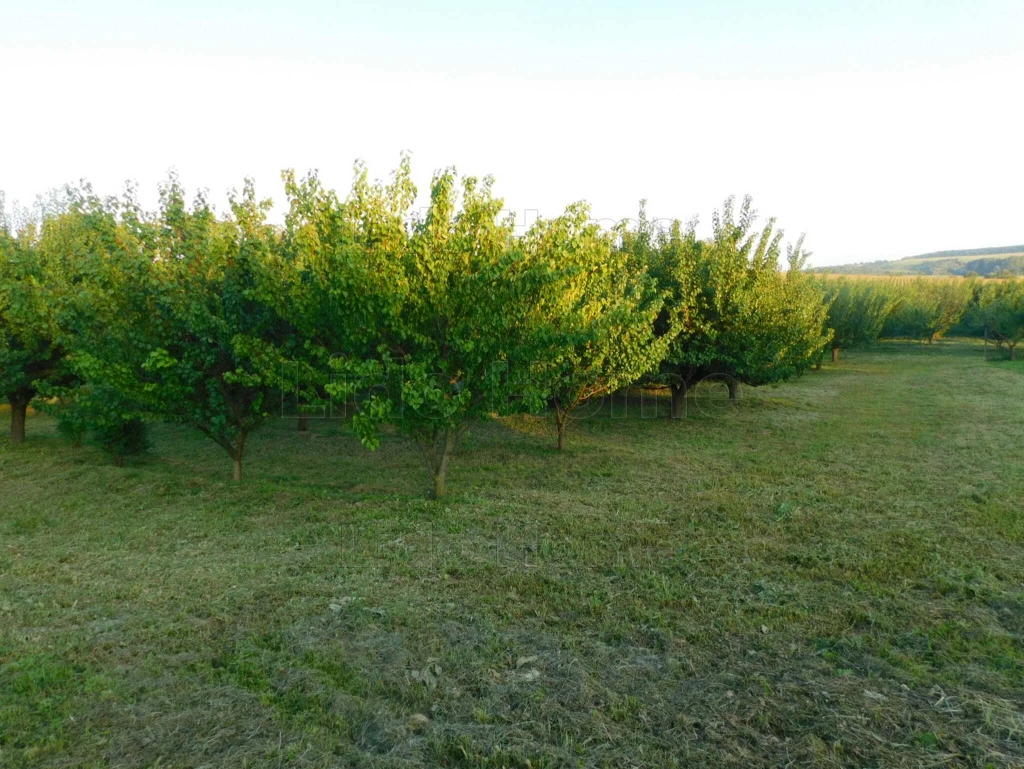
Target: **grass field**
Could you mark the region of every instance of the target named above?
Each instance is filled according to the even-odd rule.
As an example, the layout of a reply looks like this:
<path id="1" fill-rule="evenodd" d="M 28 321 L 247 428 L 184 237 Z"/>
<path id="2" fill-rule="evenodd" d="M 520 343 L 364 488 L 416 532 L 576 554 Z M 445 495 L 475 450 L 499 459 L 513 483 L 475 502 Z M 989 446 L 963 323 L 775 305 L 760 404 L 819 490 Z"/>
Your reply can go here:
<path id="1" fill-rule="evenodd" d="M 74 449 L 58 440 L 51 420 L 33 417 L 23 447 L 0 446 L 0 766 L 591 767 L 744 766 L 1024 766 L 1024 363 L 984 362 L 980 345 L 949 341 L 930 346 L 886 344 L 777 389 L 745 390 L 736 409 L 691 403 L 687 420 L 640 419 L 640 401 L 630 401 L 631 418 L 595 417 L 573 425 L 564 457 L 553 452 L 553 427 L 537 417 L 488 423 L 472 430 L 452 467 L 448 500 L 425 501 L 426 471 L 410 444 L 393 436 L 371 455 L 337 422 L 313 423 L 307 434 L 280 420 L 252 439 L 245 485 L 230 484 L 230 462 L 219 448 L 186 428 L 157 427 L 153 454 L 118 470 L 91 448 Z"/>

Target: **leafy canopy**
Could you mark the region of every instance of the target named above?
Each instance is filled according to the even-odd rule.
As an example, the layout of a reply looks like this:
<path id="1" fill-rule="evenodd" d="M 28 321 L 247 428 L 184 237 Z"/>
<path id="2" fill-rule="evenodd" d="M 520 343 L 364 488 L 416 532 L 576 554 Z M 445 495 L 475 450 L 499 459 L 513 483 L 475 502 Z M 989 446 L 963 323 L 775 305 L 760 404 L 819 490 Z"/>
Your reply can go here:
<path id="1" fill-rule="evenodd" d="M 1009 347 L 1011 359 L 1015 357 L 1015 348 L 1024 338 L 1024 281 L 1013 279 L 985 285 L 980 294 L 978 302 L 980 313 L 988 334 L 998 343 Z"/>
<path id="2" fill-rule="evenodd" d="M 333 397 L 349 398 L 361 393 L 362 400 L 353 418 L 353 426 L 366 446 L 377 446 L 379 426 L 389 424 L 418 442 L 434 480 L 434 495 L 443 495 L 446 471 L 458 438 L 476 419 L 537 405 L 540 396 L 525 374 L 535 353 L 535 341 L 527 322 L 544 283 L 552 277 L 548 266 L 529 262 L 514 237 L 512 217 L 499 219 L 504 203 L 492 194 L 492 180 L 466 177 L 459 181 L 451 169 L 434 176 L 429 207 L 423 219 L 412 218 L 406 231 L 385 225 L 386 238 L 368 237 L 378 223 L 393 221 L 399 210 L 386 208 L 391 203 L 412 203 L 409 196 L 370 195 L 365 214 L 358 222 L 363 255 L 375 247 L 385 251 L 390 279 L 363 283 L 367 305 L 374 308 L 378 343 L 372 351 L 353 346 L 355 354 L 334 357 L 334 367 L 340 378 L 326 387 Z M 325 276 L 332 286 L 346 279 Z M 357 200 L 361 190 L 358 182 L 352 197 Z"/>
<path id="3" fill-rule="evenodd" d="M 67 384 L 69 376 L 47 285 L 47 255 L 43 242 L 43 235 L 52 222 L 53 213 L 44 211 L 42 215 L 25 223 L 17 232 L 12 232 L 7 217 L 0 217 L 0 394 L 10 402 L 12 414 L 11 438 L 16 442 L 24 441 L 24 420 L 27 407 L 41 389 Z"/>
<path id="4" fill-rule="evenodd" d="M 937 278 L 918 278 L 899 286 L 896 305 L 888 316 L 882 332 L 885 337 L 900 337 L 930 341 L 942 335 L 958 322 L 967 309 L 973 297 L 972 282 L 956 278 L 949 279 Z"/>
<path id="5" fill-rule="evenodd" d="M 833 332 L 832 347 L 846 349 L 872 344 L 877 341 L 887 318 L 897 301 L 892 284 L 888 281 L 872 280 L 852 280 L 844 278 L 825 279 L 823 285 L 828 311 L 827 325 Z"/>
<path id="6" fill-rule="evenodd" d="M 258 200 L 248 180 L 240 196 L 232 195 L 230 215 L 219 219 L 201 193 L 190 207 L 180 184 L 173 175 L 161 189 L 159 211 L 143 212 L 130 194 L 123 200 L 100 200 L 85 188 L 53 233 L 71 259 L 62 296 L 61 328 L 75 372 L 90 386 L 116 390 L 119 404 L 129 404 L 138 414 L 192 425 L 223 447 L 234 462 L 236 479 L 240 479 L 246 437 L 267 418 L 278 386 L 265 359 L 266 341 L 281 337 L 289 331 L 276 313 L 256 296 L 255 286 L 278 236 L 265 218 L 271 202 Z M 135 415 L 122 412 L 123 421 Z"/>
<path id="7" fill-rule="evenodd" d="M 642 213 L 638 230 L 625 243 L 625 247 L 650 265 L 650 270 L 668 296 L 667 309 L 659 324 L 661 331 L 673 338 L 661 366 L 661 377 L 676 388 L 686 388 L 711 375 L 722 375 L 754 386 L 783 381 L 801 373 L 811 365 L 830 337 L 824 326 L 826 310 L 815 282 L 801 271 L 809 255 L 803 249 L 802 238 L 786 250 L 787 272 L 781 270 L 783 232 L 775 230 L 775 220 L 769 220 L 761 230 L 755 230 L 756 213 L 748 196 L 736 211 L 733 198 L 727 199 L 721 212 L 714 212 L 712 237 L 700 241 L 695 234 L 695 221 L 685 229 L 676 221 L 667 233 L 653 234 Z"/>
<path id="8" fill-rule="evenodd" d="M 655 323 L 663 307 L 663 296 L 643 265 L 636 266 L 627 252 L 615 248 L 615 234 L 606 232 L 590 220 L 586 204 L 575 204 L 557 219 L 537 221 L 522 244 L 528 260 L 562 275 L 545 286 L 531 319 L 537 335 L 536 346 L 541 357 L 536 361 L 531 373 L 551 402 L 558 431 L 558 448 L 563 446 L 566 420 L 581 404 L 635 382 L 658 365 L 664 355 L 671 338 L 656 333 Z"/>

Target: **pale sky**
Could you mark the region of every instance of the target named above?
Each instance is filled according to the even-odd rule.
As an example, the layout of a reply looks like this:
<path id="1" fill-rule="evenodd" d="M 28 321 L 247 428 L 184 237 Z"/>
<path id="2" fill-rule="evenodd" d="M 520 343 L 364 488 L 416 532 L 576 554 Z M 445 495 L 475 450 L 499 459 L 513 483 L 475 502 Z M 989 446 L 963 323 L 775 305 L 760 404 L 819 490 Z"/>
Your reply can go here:
<path id="1" fill-rule="evenodd" d="M 805 232 L 817 266 L 904 256 L 932 250 L 1024 244 L 1024 2 L 1017 0 L 845 2 L 563 2 L 527 0 L 491 8 L 469 0 L 437 2 L 217 2 L 0 0 L 0 67 L 5 87 L 0 132 L 0 189 L 25 205 L 52 186 L 87 178 L 100 193 L 118 193 L 126 179 L 137 180 L 149 202 L 168 168 L 176 168 L 188 188 L 207 187 L 216 201 L 251 175 L 260 193 L 281 202 L 280 169 L 317 169 L 330 185 L 346 191 L 354 159 L 365 159 L 374 176 L 387 177 L 403 150 L 411 151 L 417 184 L 424 193 L 433 170 L 454 164 L 461 173 L 492 174 L 509 210 L 556 216 L 568 203 L 585 198 L 597 219 L 634 216 L 641 197 L 654 217 L 708 220 L 728 194 L 753 194 L 758 211 L 776 216 L 790 237 Z"/>

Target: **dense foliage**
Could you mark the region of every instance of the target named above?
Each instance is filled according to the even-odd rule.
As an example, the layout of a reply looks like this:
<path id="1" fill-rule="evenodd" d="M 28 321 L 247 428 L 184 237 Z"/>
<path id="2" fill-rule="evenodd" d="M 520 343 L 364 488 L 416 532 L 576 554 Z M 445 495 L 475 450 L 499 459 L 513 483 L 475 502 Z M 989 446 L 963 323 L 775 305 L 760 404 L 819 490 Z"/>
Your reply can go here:
<path id="1" fill-rule="evenodd" d="M 1004 281 L 986 285 L 980 293 L 978 301 L 979 314 L 982 320 L 987 336 L 1000 347 L 1005 346 L 1008 350 L 1010 359 L 1014 361 L 1016 347 L 1024 337 L 1024 281 Z"/>
<path id="2" fill-rule="evenodd" d="M 886 281 L 855 280 L 840 278 L 826 280 L 824 286 L 828 313 L 827 326 L 832 329 L 832 360 L 837 363 L 840 350 L 869 345 L 877 340 L 890 313 L 897 302 L 894 284 Z"/>
<path id="3" fill-rule="evenodd" d="M 460 177 L 451 169 L 433 176 L 429 205 L 421 215 L 413 209 L 417 196 L 407 156 L 388 182 L 371 182 L 362 164 L 346 197 L 324 187 L 316 175 L 284 174 L 287 209 L 282 226 L 269 223 L 270 202 L 259 198 L 248 180 L 221 214 L 200 194 L 190 203 L 173 175 L 161 188 L 157 210 L 144 210 L 130 186 L 121 198 L 100 198 L 87 186 L 64 190 L 20 227 L 0 226 L 0 385 L 12 408 L 12 439 L 22 441 L 29 402 L 56 415 L 60 432 L 75 443 L 94 442 L 118 462 L 147 448 L 146 423 L 168 420 L 193 426 L 225 449 L 240 481 L 247 437 L 277 411 L 346 418 L 367 448 L 376 448 L 383 427 L 413 439 L 421 449 L 435 496 L 441 496 L 459 438 L 475 423 L 495 415 L 550 410 L 561 450 L 570 419 L 600 407 L 605 396 L 637 383 L 672 388 L 674 417 L 681 415 L 687 391 L 707 378 L 726 382 L 733 398 L 740 384 L 756 386 L 789 380 L 820 361 L 823 351 L 868 344 L 882 333 L 930 340 L 942 335 L 965 313 L 1011 356 L 1024 331 L 1020 283 L 823 279 L 807 274 L 802 239 L 786 249 L 773 219 L 758 227 L 750 198 L 714 213 L 710 237 L 698 238 L 695 222 L 658 228 L 641 209 L 638 221 L 606 230 L 594 223 L 582 202 L 518 235 L 489 178 Z"/>
<path id="4" fill-rule="evenodd" d="M 538 391 L 528 379 L 529 366 L 535 355 L 536 336 L 527 320 L 539 299 L 541 287 L 556 274 L 545 265 L 529 262 L 513 236 L 512 219 L 498 219 L 504 203 L 492 195 L 492 181 L 466 177 L 460 182 L 452 170 L 437 174 L 432 181 L 430 205 L 424 217 L 403 230 L 395 229 L 388 260 L 394 272 L 391 280 L 367 286 L 371 305 L 389 309 L 377 316 L 378 327 L 368 329 L 376 339 L 376 348 L 333 357 L 334 368 L 340 378 L 327 387 L 333 397 L 361 397 L 352 424 L 366 446 L 377 445 L 379 426 L 388 423 L 417 442 L 432 477 L 434 497 L 445 494 L 447 471 L 460 436 L 477 420 L 537 405 Z M 374 217 L 365 218 L 363 226 L 372 226 Z M 394 215 L 406 212 L 396 207 Z"/>
<path id="5" fill-rule="evenodd" d="M 0 215 L 0 392 L 10 405 L 11 413 L 10 435 L 13 443 L 22 443 L 25 438 L 25 420 L 28 407 L 41 388 L 60 385 L 68 380 L 69 372 L 65 364 L 65 355 L 58 339 L 58 330 L 47 300 L 44 253 L 41 247 L 39 222 L 32 221 L 13 234 L 7 220 Z"/>
<path id="6" fill-rule="evenodd" d="M 714 212 L 712 237 L 703 241 L 695 236 L 695 222 L 685 229 L 676 221 L 668 232 L 656 232 L 641 210 L 638 226 L 624 238 L 624 246 L 640 264 L 645 264 L 669 299 L 660 324 L 662 333 L 669 338 L 668 351 L 660 367 L 660 378 L 673 389 L 673 413 L 678 417 L 687 390 L 707 378 L 721 378 L 728 384 L 730 397 L 735 399 L 739 383 L 755 386 L 784 381 L 798 375 L 813 365 L 830 336 L 824 325 L 826 311 L 818 285 L 801 271 L 808 255 L 803 251 L 801 239 L 787 250 L 788 271 L 780 270 L 782 232 L 775 229 L 775 221 L 770 219 L 760 231 L 755 229 L 756 214 L 748 197 L 736 212 L 733 199 L 727 200 L 721 212 Z"/>
<path id="7" fill-rule="evenodd" d="M 196 428 L 223 447 L 233 462 L 235 479 L 240 481 L 246 437 L 269 416 L 272 399 L 279 391 L 272 367 L 264 364 L 265 341 L 277 339 L 288 330 L 270 306 L 254 297 L 257 277 L 279 236 L 264 220 L 269 203 L 257 201 L 248 183 L 240 197 L 232 197 L 230 217 L 218 218 L 201 194 L 190 207 L 178 182 L 173 177 L 162 187 L 159 211 L 142 212 L 130 193 L 121 200 L 100 200 L 87 188 L 78 191 L 69 211 L 44 223 L 42 248 L 64 254 L 63 264 L 48 275 L 48 293 L 68 363 L 86 392 L 114 392 L 117 398 L 103 398 L 111 407 L 102 414 L 97 397 L 89 397 L 89 407 L 74 409 L 74 393 L 60 394 L 73 405 L 67 418 L 79 420 L 79 432 L 90 429 L 111 436 L 111 430 L 126 429 L 141 417 L 186 423 Z"/>
<path id="8" fill-rule="evenodd" d="M 578 203 L 557 219 L 537 222 L 525 239 L 524 247 L 530 260 L 563 272 L 559 279 L 547 284 L 532 316 L 539 356 L 531 370 L 531 378 L 543 386 L 556 424 L 558 449 L 562 451 L 568 421 L 577 409 L 591 401 L 599 409 L 602 397 L 634 382 L 658 366 L 672 337 L 656 334 L 655 322 L 665 304 L 656 284 L 643 267 L 634 265 L 627 252 L 615 248 L 613 233 L 604 232 L 589 217 L 589 209 Z"/>
<path id="9" fill-rule="evenodd" d="M 973 297 L 972 282 L 960 279 L 939 279 L 917 278 L 911 282 L 899 284 L 895 305 L 887 318 L 882 331 L 884 336 L 892 338 L 908 338 L 931 343 L 943 335 L 963 317 Z"/>

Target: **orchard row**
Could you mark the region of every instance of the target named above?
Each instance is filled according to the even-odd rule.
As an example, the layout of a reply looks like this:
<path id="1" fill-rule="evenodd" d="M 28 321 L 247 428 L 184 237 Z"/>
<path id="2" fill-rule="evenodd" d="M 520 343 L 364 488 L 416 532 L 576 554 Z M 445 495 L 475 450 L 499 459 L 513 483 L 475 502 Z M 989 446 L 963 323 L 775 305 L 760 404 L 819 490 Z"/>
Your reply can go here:
<path id="1" fill-rule="evenodd" d="M 911 284 L 823 279 L 804 272 L 806 256 L 800 240 L 784 250 L 773 220 L 758 228 L 749 198 L 736 206 L 731 198 L 713 217 L 710 237 L 698 238 L 694 224 L 659 227 L 645 217 L 606 230 L 592 221 L 586 204 L 572 204 L 557 218 L 540 220 L 518 235 L 489 179 L 460 178 L 451 170 L 434 175 L 426 213 L 412 216 L 417 194 L 406 158 L 387 183 L 372 182 L 361 165 L 347 197 L 324 187 L 316 175 L 283 174 L 288 208 L 282 226 L 269 222 L 270 201 L 258 198 L 250 182 L 231 199 L 229 214 L 218 215 L 202 194 L 189 202 L 175 177 L 161 187 L 158 210 L 145 211 L 130 193 L 119 199 L 97 197 L 88 186 L 65 190 L 59 203 L 16 229 L 5 222 L 0 234 L 0 387 L 12 407 L 12 440 L 22 441 L 29 403 L 55 414 L 61 433 L 76 442 L 88 436 L 118 460 L 146 446 L 146 423 L 159 420 L 190 424 L 224 448 L 240 481 L 247 438 L 268 419 L 285 390 L 308 404 L 353 400 L 352 427 L 366 447 L 375 448 L 381 426 L 389 425 L 418 443 L 429 467 L 435 496 L 444 494 L 447 471 L 460 435 L 475 422 L 496 413 L 549 410 L 562 448 L 571 414 L 587 401 L 637 383 L 670 387 L 673 413 L 681 413 L 687 389 L 710 375 L 755 386 L 790 380 L 819 363 L 825 351 L 869 343 L 899 317 L 901 334 L 932 338 L 950 328 L 972 302 L 987 309 L 985 322 L 1011 350 L 1024 332 L 1022 283 L 998 282 L 981 289 L 966 281 Z M 282 373 L 297 369 L 313 373 L 295 380 Z"/>

